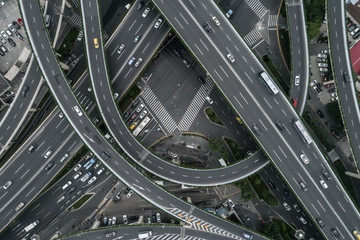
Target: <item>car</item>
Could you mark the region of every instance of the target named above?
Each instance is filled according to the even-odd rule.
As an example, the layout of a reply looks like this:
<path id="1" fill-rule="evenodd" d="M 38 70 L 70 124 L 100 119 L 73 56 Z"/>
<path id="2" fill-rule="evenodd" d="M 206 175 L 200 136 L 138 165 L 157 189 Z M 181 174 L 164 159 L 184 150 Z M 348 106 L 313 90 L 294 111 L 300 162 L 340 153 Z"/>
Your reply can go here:
<path id="1" fill-rule="evenodd" d="M 9 36 L 3 31 L 1 31 L 1 34 L 4 39 L 7 40 Z"/>
<path id="2" fill-rule="evenodd" d="M 297 107 L 297 103 L 298 103 L 296 98 L 291 100 L 292 102 L 293 107 L 296 108 Z"/>
<path id="3" fill-rule="evenodd" d="M 306 154 L 301 154 L 300 156 L 301 160 L 305 163 L 303 164 L 309 164 L 309 159 L 304 155 Z"/>
<path id="4" fill-rule="evenodd" d="M 62 196 L 55 202 L 58 203 L 62 202 L 65 198 L 64 194 L 63 196 Z"/>
<path id="5" fill-rule="evenodd" d="M 227 11 L 226 16 L 228 18 L 230 18 L 231 14 L 232 16 L 233 10 L 232 11 L 231 9 Z"/>
<path id="6" fill-rule="evenodd" d="M 358 32 L 360 29 L 358 26 L 357 29 L 356 27 L 353 31 L 352 30 L 350 34 L 352 35 L 350 36 L 354 36 L 354 34 Z"/>
<path id="7" fill-rule="evenodd" d="M 67 154 L 66 152 L 64 155 L 60 160 L 61 163 L 65 161 L 69 156 L 68 152 Z"/>
<path id="8" fill-rule="evenodd" d="M 332 228 L 331 231 L 331 232 L 335 238 L 339 238 L 340 236 L 340 235 L 337 229 L 336 228 Z"/>
<path id="9" fill-rule="evenodd" d="M 45 14 L 44 23 L 45 21 L 45 26 L 48 27 L 50 26 L 51 21 L 51 17 L 48 13 L 46 16 Z"/>
<path id="10" fill-rule="evenodd" d="M 16 32 L 15 34 L 17 38 L 18 36 L 19 40 L 23 41 L 24 38 L 23 37 L 19 32 Z"/>
<path id="11" fill-rule="evenodd" d="M 83 114 L 79 107 L 80 106 L 75 106 L 73 107 L 76 112 L 78 115 L 78 116 L 82 116 Z"/>
<path id="12" fill-rule="evenodd" d="M 326 50 L 321 50 L 321 53 L 326 54 L 330 53 L 329 52 L 329 50 L 325 49 Z"/>
<path id="13" fill-rule="evenodd" d="M 336 102 L 334 101 L 338 101 L 338 97 L 334 97 L 336 98 L 331 98 L 331 101 Z"/>
<path id="14" fill-rule="evenodd" d="M 355 34 L 353 37 L 354 39 L 358 39 L 360 35 L 360 31 L 359 31 L 356 33 Z"/>
<path id="15" fill-rule="evenodd" d="M 310 85 L 311 87 L 316 86 L 317 82 L 318 84 L 317 80 L 312 80 L 314 81 L 310 82 Z"/>
<path id="16" fill-rule="evenodd" d="M 159 28 L 163 21 L 163 19 L 161 18 L 159 18 L 154 25 L 155 30 L 156 29 Z"/>
<path id="17" fill-rule="evenodd" d="M 4 184 L 3 189 L 5 189 L 5 190 L 9 188 L 12 184 L 13 182 L 10 180 Z"/>
<path id="18" fill-rule="evenodd" d="M 29 88 L 28 86 L 24 86 L 22 89 L 21 93 L 22 97 L 25 97 L 27 95 Z"/>
<path id="19" fill-rule="evenodd" d="M 250 233 L 243 232 L 243 234 L 242 234 L 244 238 L 252 240 L 250 239 L 253 239 L 253 235 L 248 234 Z"/>
<path id="20" fill-rule="evenodd" d="M 347 72 L 343 72 L 343 78 L 345 83 L 349 82 L 350 80 L 349 74 Z"/>
<path id="21" fill-rule="evenodd" d="M 4 38 L 0 35 L 0 42 L 4 44 L 6 43 L 6 39 Z"/>
<path id="22" fill-rule="evenodd" d="M 121 44 L 118 49 L 117 52 L 119 54 L 120 54 L 124 51 L 125 47 L 125 45 L 123 44 Z"/>
<path id="23" fill-rule="evenodd" d="M 336 130 L 335 129 L 331 129 L 331 132 L 333 136 L 337 139 L 341 138 L 340 137 Z"/>
<path id="24" fill-rule="evenodd" d="M 129 193 L 130 189 L 128 188 L 126 188 L 123 193 L 125 194 Z"/>
<path id="25" fill-rule="evenodd" d="M 294 203 L 293 206 L 296 212 L 300 212 L 300 209 L 296 203 Z"/>
<path id="26" fill-rule="evenodd" d="M 216 26 L 220 26 L 220 22 L 215 15 L 214 17 L 213 15 L 212 19 Z"/>
<path id="27" fill-rule="evenodd" d="M 350 32 L 356 29 L 358 27 L 356 26 L 358 25 L 355 24 L 351 25 L 348 29 L 349 33 Z"/>
<path id="28" fill-rule="evenodd" d="M 19 22 L 13 21 L 12 24 L 15 28 L 16 29 L 18 30 L 22 28 L 21 27 L 18 23 Z"/>
<path id="29" fill-rule="evenodd" d="M 72 181 L 68 181 L 62 188 L 64 190 L 72 184 Z"/>
<path id="30" fill-rule="evenodd" d="M 63 118 L 64 117 L 64 113 L 62 112 L 60 112 L 58 116 L 60 117 L 58 118 Z"/>
<path id="31" fill-rule="evenodd" d="M 23 26 L 23 22 L 21 18 L 18 18 L 17 20 L 20 25 Z"/>
<path id="32" fill-rule="evenodd" d="M 296 77 L 295 75 L 295 82 L 294 80 L 295 86 L 299 86 L 300 78 L 298 74 Z"/>
<path id="33" fill-rule="evenodd" d="M 319 63 L 323 63 L 327 62 L 327 59 L 325 58 L 317 58 L 316 62 L 317 61 Z"/>
<path id="34" fill-rule="evenodd" d="M 88 182 L 89 185 L 93 183 L 97 178 L 96 176 L 93 176 Z"/>
<path id="35" fill-rule="evenodd" d="M 326 63 L 318 63 L 318 67 L 328 67 L 328 64 Z"/>
<path id="36" fill-rule="evenodd" d="M 10 28 L 10 31 L 14 33 L 18 31 L 17 30 L 13 25 L 14 24 L 9 24 L 8 27 L 9 30 Z"/>
<path id="37" fill-rule="evenodd" d="M 142 2 L 141 0 L 137 5 L 136 10 L 140 11 L 142 8 L 144 4 L 143 0 Z"/>
<path id="38" fill-rule="evenodd" d="M 306 224 L 308 222 L 301 216 L 300 215 L 299 220 L 304 224 Z"/>
<path id="39" fill-rule="evenodd" d="M 327 58 L 327 54 L 321 53 L 320 53 L 316 56 L 319 58 Z"/>
<path id="40" fill-rule="evenodd" d="M 283 202 L 283 205 L 286 210 L 289 211 L 291 210 L 291 208 L 288 204 L 287 202 Z"/>
<path id="41" fill-rule="evenodd" d="M 82 172 L 80 171 L 76 173 L 73 178 L 75 179 L 73 180 L 75 180 L 81 176 L 82 174 Z"/>
<path id="42" fill-rule="evenodd" d="M 230 62 L 233 63 L 235 62 L 235 60 L 232 54 L 230 53 L 226 55 L 228 56 L 227 57 Z"/>
<path id="43" fill-rule="evenodd" d="M 13 36 L 13 32 L 12 32 L 7 28 L 5 28 L 5 30 L 6 34 L 10 37 L 11 36 Z"/>
<path id="44" fill-rule="evenodd" d="M 280 130 L 282 130 L 286 127 L 285 126 L 280 120 L 276 120 L 275 122 L 277 126 Z"/>
<path id="45" fill-rule="evenodd" d="M 130 123 L 135 119 L 137 115 L 135 113 L 133 114 L 132 115 L 129 120 L 129 124 Z"/>
<path id="46" fill-rule="evenodd" d="M 54 165 L 54 163 L 53 162 L 49 162 L 44 169 L 47 171 L 51 169 Z"/>
<path id="47" fill-rule="evenodd" d="M 123 215 L 123 220 L 124 224 L 128 224 L 128 220 L 126 215 Z"/>
<path id="48" fill-rule="evenodd" d="M 71 192 L 75 191 L 76 188 L 77 187 L 73 186 L 68 190 L 68 194 L 73 193 Z"/>
<path id="49" fill-rule="evenodd" d="M 320 183 L 323 188 L 326 189 L 328 188 L 328 186 L 324 180 L 320 180 Z"/>
<path id="50" fill-rule="evenodd" d="M 16 207 L 15 211 L 19 211 L 22 207 L 23 209 L 23 206 L 26 204 L 23 202 L 22 202 Z"/>
<path id="51" fill-rule="evenodd" d="M 299 185 L 302 189 L 303 191 L 307 191 L 308 190 L 306 185 L 302 180 L 301 182 L 300 180 Z"/>
<path id="52" fill-rule="evenodd" d="M 316 95 L 320 95 L 321 94 L 321 90 L 316 86 L 313 86 L 314 91 L 318 94 Z"/>
<path id="53" fill-rule="evenodd" d="M 12 40 L 13 39 L 9 37 L 8 40 L 8 41 L 12 47 L 15 47 L 16 45 L 16 43 Z"/>
<path id="54" fill-rule="evenodd" d="M 328 72 L 328 68 L 322 67 L 318 69 L 320 70 L 318 71 L 323 72 Z"/>
<path id="55" fill-rule="evenodd" d="M 142 58 L 138 58 L 138 60 L 136 62 L 134 66 L 137 68 L 141 63 L 143 60 Z"/>
<path id="56" fill-rule="evenodd" d="M 95 163 L 94 168 L 95 170 L 101 166 L 102 165 L 98 162 L 96 162 L 96 165 Z"/>
<path id="57" fill-rule="evenodd" d="M 112 237 L 116 235 L 116 232 L 114 231 L 110 232 L 107 232 L 105 235 L 105 237 L 110 238 L 108 237 Z"/>
<path id="58" fill-rule="evenodd" d="M 291 196 L 288 190 L 287 189 L 283 189 L 283 191 L 284 193 L 287 198 L 291 198 Z"/>
<path id="59" fill-rule="evenodd" d="M 332 92 L 334 93 L 331 93 L 331 97 L 337 97 L 337 93 L 336 92 Z"/>
<path id="60" fill-rule="evenodd" d="M 145 117 L 148 112 L 146 111 L 148 110 L 144 110 L 140 115 L 139 118 L 141 119 Z"/>
<path id="61" fill-rule="evenodd" d="M 104 150 L 101 154 L 101 155 L 104 159 L 104 160 L 108 161 L 112 159 L 111 158 L 109 154 L 110 153 L 108 153 L 105 151 Z"/>
<path id="62" fill-rule="evenodd" d="M 127 194 L 127 198 L 129 198 L 133 195 L 134 191 L 132 190 L 130 190 Z"/>
<path id="63" fill-rule="evenodd" d="M 336 92 L 336 89 L 334 88 L 330 89 L 327 91 L 330 93 Z"/>
<path id="64" fill-rule="evenodd" d="M 85 174 L 80 180 L 83 182 L 84 182 L 91 176 L 89 174 Z"/>
<path id="65" fill-rule="evenodd" d="M 329 76 L 328 72 L 320 72 L 320 76 L 323 77 L 328 77 Z"/>
<path id="66" fill-rule="evenodd" d="M 325 117 L 321 110 L 317 110 L 317 112 L 320 117 L 320 118 L 324 118 Z"/>
<path id="67" fill-rule="evenodd" d="M 353 233 L 356 238 L 356 239 L 360 240 L 360 234 L 357 230 L 353 230 Z"/>
<path id="68" fill-rule="evenodd" d="M 189 68 L 192 66 L 186 61 L 188 60 L 183 59 L 182 62 L 187 66 L 185 67 Z"/>
<path id="69" fill-rule="evenodd" d="M 94 38 L 94 46 L 95 48 L 99 48 L 99 43 L 98 38 Z"/>
<path id="70" fill-rule="evenodd" d="M 136 112 L 138 112 L 138 113 L 144 108 L 144 104 L 142 103 L 136 108 Z"/>
<path id="71" fill-rule="evenodd" d="M 272 180 L 269 180 L 268 182 L 269 186 L 273 188 L 274 189 L 276 189 L 276 187 Z"/>
<path id="72" fill-rule="evenodd" d="M 103 220 L 103 225 L 106 226 L 108 222 L 108 218 L 106 217 L 104 217 Z"/>
<path id="73" fill-rule="evenodd" d="M 143 16 L 145 18 L 148 14 L 150 12 L 150 8 L 148 7 L 147 7 L 142 14 L 142 18 Z"/>
<path id="74" fill-rule="evenodd" d="M 106 170 L 105 169 L 104 167 L 101 167 L 99 171 L 98 170 L 97 175 L 99 175 Z"/>
<path id="75" fill-rule="evenodd" d="M 231 199 L 230 198 L 226 201 L 228 201 L 230 208 L 234 208 L 235 206 L 235 205 Z"/>
<path id="76" fill-rule="evenodd" d="M 330 88 L 334 87 L 334 86 L 333 82 L 332 84 L 328 84 L 327 83 L 326 88 Z"/>
<path id="77" fill-rule="evenodd" d="M 79 170 L 82 166 L 81 164 L 77 164 L 77 165 L 74 169 L 75 172 Z"/>
<path id="78" fill-rule="evenodd" d="M 81 41 L 83 37 L 83 31 L 79 31 L 77 39 L 79 41 Z"/>
<path id="79" fill-rule="evenodd" d="M 326 226 L 323 220 L 319 218 L 316 218 L 316 221 L 321 228 L 325 228 Z"/>
<path id="80" fill-rule="evenodd" d="M 53 151 L 52 150 L 48 150 L 43 156 L 45 159 L 49 158 L 49 157 L 52 153 Z"/>
<path id="81" fill-rule="evenodd" d="M 136 43 L 139 41 L 142 35 L 138 33 L 138 35 L 137 33 L 134 39 L 133 42 Z"/>
<path id="82" fill-rule="evenodd" d="M 131 66 L 136 59 L 137 58 L 133 57 L 129 60 L 128 65 Z"/>
<path id="83" fill-rule="evenodd" d="M 262 134 L 262 133 L 255 123 L 254 123 L 252 127 L 254 131 L 256 134 L 256 135 L 261 136 Z"/>
<path id="84" fill-rule="evenodd" d="M 161 221 L 161 218 L 160 213 L 156 213 L 156 218 L 158 223 L 162 222 Z"/>
<path id="85" fill-rule="evenodd" d="M 208 102 L 209 104 L 213 104 L 213 100 L 208 96 L 205 97 L 205 98 Z"/>
<path id="86" fill-rule="evenodd" d="M 208 23 L 204 23 L 203 26 L 206 31 L 210 33 L 210 32 L 214 31 L 213 30 L 209 24 Z"/>

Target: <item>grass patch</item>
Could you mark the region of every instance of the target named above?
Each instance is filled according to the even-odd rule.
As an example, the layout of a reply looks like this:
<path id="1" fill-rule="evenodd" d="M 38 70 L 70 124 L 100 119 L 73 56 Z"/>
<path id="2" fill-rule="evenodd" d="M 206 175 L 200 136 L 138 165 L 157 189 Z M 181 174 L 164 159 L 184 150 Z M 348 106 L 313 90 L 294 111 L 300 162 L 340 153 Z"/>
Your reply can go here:
<path id="1" fill-rule="evenodd" d="M 323 20 L 325 16 L 325 0 L 312 0 L 310 1 L 305 1 L 304 4 L 305 14 L 307 27 L 308 39 L 310 40 L 314 38 L 319 34 L 321 25 Z"/>
<path id="2" fill-rule="evenodd" d="M 205 112 L 209 119 L 214 123 L 221 125 L 223 125 L 223 124 L 218 116 L 211 108 L 207 107 L 205 110 Z"/>
<path id="3" fill-rule="evenodd" d="M 283 240 L 292 240 L 294 239 L 295 231 L 292 227 L 285 222 L 280 220 L 274 219 L 272 219 L 272 221 L 265 224 L 262 230 L 262 232 L 273 239 L 278 239 L 277 236 L 278 235 L 280 234 Z"/>
<path id="4" fill-rule="evenodd" d="M 59 58 L 62 61 L 70 55 L 72 51 L 74 45 L 77 39 L 77 38 L 79 31 L 77 28 L 73 27 L 74 28 L 71 28 L 67 35 L 59 47 L 57 51 L 57 53 L 61 55 Z"/>
<path id="5" fill-rule="evenodd" d="M 266 203 L 271 206 L 276 206 L 278 205 L 278 201 L 276 199 L 270 192 L 267 186 L 266 185 L 257 173 L 249 177 L 249 181 L 252 186 L 260 199 L 261 199 Z"/>
<path id="6" fill-rule="evenodd" d="M 123 96 L 119 102 L 119 107 L 121 112 L 123 113 L 128 107 L 137 97 L 140 94 L 141 90 L 136 84 L 134 85 L 133 85 L 127 93 Z"/>
<path id="7" fill-rule="evenodd" d="M 320 123 L 320 120 L 316 118 L 316 119 L 311 118 L 308 111 L 304 111 L 303 117 L 311 128 L 321 143 L 326 149 L 327 152 L 329 152 L 336 147 L 328 141 L 329 138 L 323 129 L 318 127 L 316 123 Z"/>
<path id="8" fill-rule="evenodd" d="M 346 170 L 347 171 L 345 167 L 341 161 L 339 159 L 334 162 L 335 169 L 336 168 L 339 175 L 342 181 L 345 188 L 351 196 L 353 199 L 357 199 L 356 196 L 351 178 L 350 176 L 345 175 Z"/>
<path id="9" fill-rule="evenodd" d="M 264 55 L 263 58 L 262 58 L 265 63 L 272 74 L 280 85 L 286 95 L 289 95 L 289 91 L 290 89 L 285 80 L 281 75 L 276 67 L 273 63 L 271 59 L 266 55 Z"/>
<path id="10" fill-rule="evenodd" d="M 70 207 L 69 208 L 68 210 L 74 210 L 78 209 L 90 198 L 95 194 L 87 194 L 85 195 L 77 201 Z"/>
<path id="11" fill-rule="evenodd" d="M 291 63 L 290 48 L 290 43 L 289 34 L 287 30 L 281 29 L 279 31 L 280 40 L 281 50 L 283 54 L 286 66 L 289 63 Z M 290 66 L 287 67 L 290 69 Z"/>
<path id="12" fill-rule="evenodd" d="M 237 143 L 233 140 L 228 138 L 224 138 L 224 140 L 230 149 L 232 153 L 236 160 L 237 161 L 243 160 L 245 156 L 244 152 L 241 150 Z"/>

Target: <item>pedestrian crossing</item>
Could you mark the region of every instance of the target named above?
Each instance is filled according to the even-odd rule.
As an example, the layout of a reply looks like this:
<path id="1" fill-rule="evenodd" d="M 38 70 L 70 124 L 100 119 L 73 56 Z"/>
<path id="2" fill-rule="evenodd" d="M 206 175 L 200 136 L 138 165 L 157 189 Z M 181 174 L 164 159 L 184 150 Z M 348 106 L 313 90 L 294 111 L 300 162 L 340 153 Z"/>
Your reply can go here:
<path id="1" fill-rule="evenodd" d="M 82 21 L 80 16 L 76 13 L 74 13 L 71 17 L 70 19 L 70 23 L 77 27 L 82 28 Z"/>
<path id="2" fill-rule="evenodd" d="M 79 8 L 79 1 L 77 0 L 72 0 L 73 4 L 75 8 Z"/>
<path id="3" fill-rule="evenodd" d="M 206 84 L 202 84 L 186 111 L 179 124 L 178 125 L 178 130 L 181 131 L 188 131 L 198 113 L 201 109 L 203 105 L 206 100 L 205 97 L 209 95 L 209 94 L 213 88 L 213 85 L 208 81 L 207 80 Z"/>
<path id="4" fill-rule="evenodd" d="M 265 14 L 267 10 L 264 6 L 260 1 L 261 0 L 245 0 L 245 1 L 247 4 L 254 12 L 259 18 L 262 18 Z"/>
<path id="5" fill-rule="evenodd" d="M 151 89 L 147 86 L 142 93 L 142 96 L 146 103 L 160 122 L 168 133 L 170 133 L 174 132 L 177 126 L 175 122 L 169 113 L 158 99 Z"/>
<path id="6" fill-rule="evenodd" d="M 262 38 L 262 37 L 258 30 L 256 29 L 254 29 L 246 35 L 245 36 L 244 38 L 248 45 L 251 46 L 255 44 L 258 40 Z"/>
<path id="7" fill-rule="evenodd" d="M 216 234 L 225 236 L 231 238 L 240 240 L 242 239 L 241 237 L 234 234 L 226 231 L 220 228 L 206 222 L 196 217 L 192 216 L 193 215 L 188 216 L 188 213 L 176 208 L 168 208 L 165 210 L 176 216 L 186 221 L 187 223 L 186 227 L 191 228 L 192 228 L 203 231 L 207 231 Z"/>
<path id="8" fill-rule="evenodd" d="M 277 25 L 278 19 L 278 15 L 269 15 L 269 19 L 268 26 L 271 27 L 276 27 Z"/>
<path id="9" fill-rule="evenodd" d="M 186 236 L 181 237 L 180 234 L 176 234 L 164 233 L 166 234 L 158 235 L 154 235 L 150 237 L 147 237 L 146 240 L 205 240 L 207 239 L 197 237 L 189 236 L 184 235 Z M 137 238 L 135 239 L 140 239 L 138 238 Z M 134 239 L 133 239 L 131 240 L 136 240 Z"/>

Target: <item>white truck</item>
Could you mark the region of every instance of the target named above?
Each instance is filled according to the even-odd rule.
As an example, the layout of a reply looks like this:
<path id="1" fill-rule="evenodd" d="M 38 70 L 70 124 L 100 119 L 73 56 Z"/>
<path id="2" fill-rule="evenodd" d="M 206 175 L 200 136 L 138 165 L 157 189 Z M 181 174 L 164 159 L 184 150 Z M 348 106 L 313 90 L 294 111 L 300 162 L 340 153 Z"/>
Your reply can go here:
<path id="1" fill-rule="evenodd" d="M 30 224 L 24 228 L 25 232 L 29 232 L 31 230 L 39 224 L 39 222 L 37 219 L 36 221 Z"/>
<path id="2" fill-rule="evenodd" d="M 152 231 L 142 231 L 144 232 L 139 232 L 138 234 L 138 238 L 141 239 L 146 238 L 152 236 Z"/>

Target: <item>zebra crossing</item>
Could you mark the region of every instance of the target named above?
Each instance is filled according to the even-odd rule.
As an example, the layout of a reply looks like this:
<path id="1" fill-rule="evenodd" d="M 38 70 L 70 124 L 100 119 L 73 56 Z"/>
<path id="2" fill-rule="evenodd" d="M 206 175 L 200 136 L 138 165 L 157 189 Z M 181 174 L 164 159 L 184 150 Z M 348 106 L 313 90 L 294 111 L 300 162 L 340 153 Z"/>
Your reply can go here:
<path id="1" fill-rule="evenodd" d="M 197 237 L 189 236 L 184 235 L 182 239 L 180 235 L 181 234 L 174 234 L 167 233 L 160 235 L 156 235 L 149 237 L 146 238 L 146 240 L 205 240 L 207 239 Z M 136 239 L 138 239 L 137 237 Z M 133 240 L 135 240 L 134 238 Z"/>
<path id="2" fill-rule="evenodd" d="M 80 16 L 76 13 L 74 13 L 71 17 L 70 19 L 70 23 L 77 27 L 82 28 L 82 21 Z"/>
<path id="3" fill-rule="evenodd" d="M 260 1 L 261 0 L 245 0 L 245 1 L 247 4 L 254 12 L 259 18 L 262 18 L 266 12 L 267 10 L 264 6 Z"/>
<path id="4" fill-rule="evenodd" d="M 246 35 L 245 36 L 244 38 L 246 42 L 247 42 L 249 46 L 251 46 L 257 42 L 258 40 L 262 38 L 262 37 L 258 30 L 256 29 L 254 29 Z"/>
<path id="5" fill-rule="evenodd" d="M 75 8 L 79 8 L 79 1 L 77 0 L 72 0 L 73 4 L 75 7 Z"/>
<path id="6" fill-rule="evenodd" d="M 182 118 L 178 126 L 179 131 L 185 131 L 189 130 L 189 129 L 197 115 L 206 100 L 205 97 L 209 95 L 209 94 L 213 88 L 213 85 L 208 81 L 206 81 L 206 84 L 202 84 L 200 88 L 193 99 Z"/>
<path id="7" fill-rule="evenodd" d="M 242 238 L 232 233 L 230 233 L 220 228 L 210 224 L 205 221 L 204 221 L 193 216 L 187 216 L 188 213 L 176 208 L 167 208 L 166 210 L 176 216 L 187 221 L 187 226 L 185 227 L 192 228 L 203 231 L 207 231 L 216 234 L 225 236 L 230 238 L 237 239 L 241 240 Z"/>
<path id="8" fill-rule="evenodd" d="M 152 111 L 153 113 L 164 127 L 168 133 L 170 133 L 174 132 L 177 126 L 175 122 L 169 113 L 158 99 L 151 89 L 147 86 L 142 93 L 142 96 L 145 101 Z"/>
<path id="9" fill-rule="evenodd" d="M 269 19 L 268 26 L 271 27 L 276 27 L 277 25 L 278 19 L 278 15 L 269 15 Z"/>

